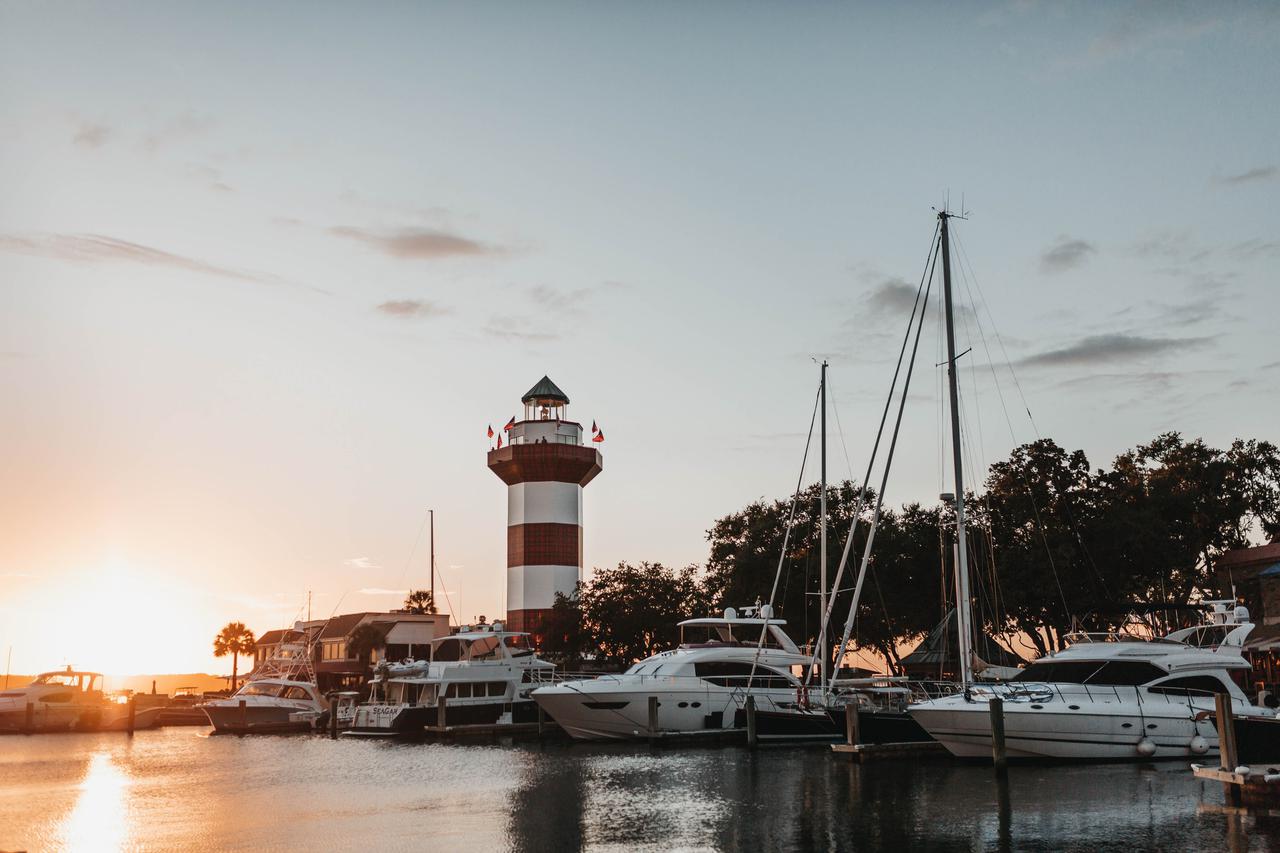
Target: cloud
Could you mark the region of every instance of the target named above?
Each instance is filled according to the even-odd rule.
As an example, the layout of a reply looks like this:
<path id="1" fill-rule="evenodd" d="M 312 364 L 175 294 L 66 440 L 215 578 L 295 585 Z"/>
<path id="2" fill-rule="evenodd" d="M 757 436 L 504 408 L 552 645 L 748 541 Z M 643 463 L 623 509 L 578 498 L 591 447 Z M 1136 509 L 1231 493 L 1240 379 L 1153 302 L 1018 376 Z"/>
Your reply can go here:
<path id="1" fill-rule="evenodd" d="M 350 226 L 335 226 L 328 229 L 333 235 L 362 242 L 392 257 L 408 259 L 426 259 L 431 260 L 457 256 L 482 256 L 500 253 L 500 249 L 483 244 L 471 239 L 442 231 L 422 228 L 407 228 L 391 232 L 377 232 Z"/>
<path id="2" fill-rule="evenodd" d="M 408 319 L 413 318 L 423 318 L 443 316 L 451 313 L 451 309 L 426 300 L 393 300 L 379 304 L 375 310 L 391 316 Z"/>
<path id="3" fill-rule="evenodd" d="M 1151 338 L 1125 333 L 1113 333 L 1088 336 L 1068 346 L 1034 355 L 1021 360 L 1021 365 L 1051 367 L 1122 362 L 1205 345 L 1210 339 L 1205 337 L 1189 338 Z"/>
<path id="4" fill-rule="evenodd" d="M 362 556 L 360 557 L 355 557 L 344 560 L 344 566 L 355 569 L 362 570 L 376 570 L 383 567 L 372 562 L 371 558 Z"/>
<path id="5" fill-rule="evenodd" d="M 1253 238 L 1230 246 L 1227 250 L 1228 254 L 1238 259 L 1247 260 L 1259 257 L 1272 257 L 1280 255 L 1280 241 L 1274 240 L 1265 240 L 1258 238 Z"/>
<path id="6" fill-rule="evenodd" d="M 141 146 L 149 153 L 153 153 L 161 147 L 182 139 L 196 136 L 205 132 L 213 126 L 214 122 L 209 118 L 187 113 L 173 118 L 167 121 L 158 128 L 145 136 Z"/>
<path id="7" fill-rule="evenodd" d="M 908 315 L 916 301 L 918 289 L 901 278 L 893 277 L 884 281 L 865 296 L 864 302 L 871 314 Z"/>
<path id="8" fill-rule="evenodd" d="M 89 122 L 83 122 L 72 138 L 74 144 L 83 148 L 97 149 L 105 143 L 111 134 L 111 129 L 105 125 Z"/>
<path id="9" fill-rule="evenodd" d="M 262 284 L 292 284 L 287 281 L 274 276 L 226 267 L 144 245 L 97 234 L 58 234 L 54 233 L 32 237 L 0 234 L 0 250 L 35 256 L 82 263 L 125 262 L 179 269 L 220 277 Z M 307 287 L 315 292 L 328 293 L 318 288 Z"/>
<path id="10" fill-rule="evenodd" d="M 1041 267 L 1045 272 L 1054 273 L 1066 271 L 1083 265 L 1087 260 L 1089 256 L 1096 253 L 1094 245 L 1084 240 L 1061 236 L 1054 245 L 1045 250 L 1041 257 Z"/>
<path id="11" fill-rule="evenodd" d="M 363 595 L 389 595 L 404 596 L 408 594 L 409 589 L 394 589 L 376 588 L 361 588 L 358 592 Z"/>
<path id="12" fill-rule="evenodd" d="M 1154 49 L 1167 49 L 1183 43 L 1194 41 L 1218 28 L 1223 23 L 1214 17 L 1201 20 L 1169 20 L 1167 16 L 1153 15 L 1140 17 L 1135 15 L 1117 21 L 1106 30 L 1093 38 L 1087 46 L 1084 59 L 1088 63 L 1098 64 L 1117 58 L 1136 56 Z"/>
<path id="13" fill-rule="evenodd" d="M 483 330 L 486 335 L 505 340 L 532 343 L 544 343 L 559 340 L 560 333 L 547 330 L 538 322 L 528 317 L 504 315 L 493 315 Z"/>
<path id="14" fill-rule="evenodd" d="M 1269 165 L 1252 168 L 1239 173 L 1221 176 L 1214 176 L 1213 182 L 1226 185 L 1234 185 L 1269 180 L 1280 175 L 1280 169 L 1275 165 Z"/>

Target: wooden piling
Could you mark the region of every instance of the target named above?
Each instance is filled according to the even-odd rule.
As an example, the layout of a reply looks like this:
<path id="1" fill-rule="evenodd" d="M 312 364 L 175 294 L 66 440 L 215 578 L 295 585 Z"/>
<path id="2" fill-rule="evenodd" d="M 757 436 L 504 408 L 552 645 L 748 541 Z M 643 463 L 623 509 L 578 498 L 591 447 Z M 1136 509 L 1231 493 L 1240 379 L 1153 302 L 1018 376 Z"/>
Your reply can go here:
<path id="1" fill-rule="evenodd" d="M 245 732 L 247 729 L 247 705 L 245 699 L 240 699 L 238 703 L 238 726 L 241 733 Z"/>
<path id="2" fill-rule="evenodd" d="M 860 743 L 860 729 L 856 703 L 845 705 L 846 739 L 847 745 L 856 745 Z"/>
<path id="3" fill-rule="evenodd" d="M 128 703 L 127 730 L 128 734 L 132 735 L 135 729 L 136 707 L 136 696 L 130 696 Z"/>
<path id="4" fill-rule="evenodd" d="M 748 746 L 753 749 L 757 746 L 758 738 L 755 697 L 752 695 L 747 695 L 745 702 Z"/>
<path id="5" fill-rule="evenodd" d="M 330 696 L 329 703 L 329 729 L 330 739 L 336 740 L 338 736 L 338 710 L 339 700 L 337 696 Z"/>
<path id="6" fill-rule="evenodd" d="M 1238 753 L 1235 735 L 1231 696 L 1224 693 L 1216 693 L 1215 698 L 1216 725 L 1218 732 L 1221 771 L 1233 773 L 1238 765 Z M 1242 801 L 1242 786 L 1224 781 L 1223 785 L 1225 798 L 1230 805 L 1239 806 Z"/>
<path id="7" fill-rule="evenodd" d="M 647 731 L 651 743 L 657 737 L 658 729 L 658 710 L 659 702 L 657 696 L 650 696 L 648 699 L 648 724 Z"/>
<path id="8" fill-rule="evenodd" d="M 24 734 L 29 734 L 33 731 L 34 715 L 34 703 L 30 702 L 27 702 L 25 707 L 24 726 Z"/>
<path id="9" fill-rule="evenodd" d="M 440 696 L 437 701 L 437 729 L 442 732 L 446 730 L 447 726 L 447 696 Z"/>
<path id="10" fill-rule="evenodd" d="M 992 697 L 989 702 L 989 711 L 992 739 L 993 761 L 994 766 L 997 771 L 1005 771 L 1007 767 L 1007 759 L 1003 710 L 1003 700 L 999 697 Z"/>
<path id="11" fill-rule="evenodd" d="M 537 733 L 540 738 L 544 735 L 546 714 L 544 708 L 540 705 L 538 705 L 537 712 Z"/>

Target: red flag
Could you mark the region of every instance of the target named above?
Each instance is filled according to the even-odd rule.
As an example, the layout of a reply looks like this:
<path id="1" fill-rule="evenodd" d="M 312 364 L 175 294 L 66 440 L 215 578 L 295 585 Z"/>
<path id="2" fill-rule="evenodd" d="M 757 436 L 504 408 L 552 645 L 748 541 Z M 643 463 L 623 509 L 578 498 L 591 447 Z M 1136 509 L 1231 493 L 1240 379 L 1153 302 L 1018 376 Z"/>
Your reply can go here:
<path id="1" fill-rule="evenodd" d="M 496 449 L 500 449 L 503 445 L 502 435 L 498 435 Z"/>
<path id="2" fill-rule="evenodd" d="M 515 416 L 512 416 L 508 423 L 503 427 L 503 431 L 508 431 L 515 425 L 516 421 Z"/>
<path id="3" fill-rule="evenodd" d="M 598 428 L 596 421 L 593 420 L 592 428 L 591 430 L 593 434 L 597 433 L 599 431 Z"/>
<path id="4" fill-rule="evenodd" d="M 602 430 L 597 430 L 596 435 L 592 439 L 593 442 L 598 443 L 602 443 L 604 440 L 604 435 Z"/>
<path id="5" fill-rule="evenodd" d="M 492 439 L 495 433 L 491 425 L 488 426 L 487 434 L 488 438 Z"/>

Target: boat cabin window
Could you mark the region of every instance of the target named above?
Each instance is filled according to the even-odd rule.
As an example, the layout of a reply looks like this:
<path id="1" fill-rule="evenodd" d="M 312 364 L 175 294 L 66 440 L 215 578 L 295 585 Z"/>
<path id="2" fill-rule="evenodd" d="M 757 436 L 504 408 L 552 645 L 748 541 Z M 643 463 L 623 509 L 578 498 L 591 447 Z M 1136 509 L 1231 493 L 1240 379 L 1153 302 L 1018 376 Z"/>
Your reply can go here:
<path id="1" fill-rule="evenodd" d="M 695 662 L 695 675 L 704 680 L 721 686 L 740 687 L 775 688 L 788 688 L 794 685 L 793 680 L 781 672 L 758 664 L 754 666 L 747 662 L 717 661 Z"/>
<path id="2" fill-rule="evenodd" d="M 53 685 L 69 687 L 89 691 L 100 689 L 100 676 L 95 674 L 69 673 L 45 673 L 37 677 L 31 684 L 36 685 Z"/>
<path id="3" fill-rule="evenodd" d="M 503 639 L 504 644 L 508 649 L 512 657 L 520 657 L 532 655 L 533 651 L 528 642 L 528 637 L 520 635 L 516 635 L 507 637 Z"/>
<path id="4" fill-rule="evenodd" d="M 494 660 L 501 657 L 500 647 L 501 643 L 500 638 L 496 636 L 485 636 L 472 641 L 470 648 L 470 659 L 474 661 L 481 660 Z"/>
<path id="5" fill-rule="evenodd" d="M 681 627 L 681 644 L 689 646 L 718 645 L 740 645 L 733 635 L 733 627 L 727 624 L 719 625 L 690 625 Z"/>
<path id="6" fill-rule="evenodd" d="M 242 687 L 237 695 L 255 695 L 270 696 L 274 697 L 278 696 L 281 690 L 281 685 L 274 683 L 258 682 L 256 683 L 252 682 Z"/>
<path id="7" fill-rule="evenodd" d="M 281 698 L 295 700 L 309 700 L 312 698 L 306 689 L 300 686 L 288 686 L 281 695 Z"/>
<path id="8" fill-rule="evenodd" d="M 1014 677 L 1012 681 L 1081 684 L 1107 686 L 1134 686 L 1144 684 L 1165 675 L 1165 671 L 1149 663 L 1141 661 L 1064 661 L 1047 660 L 1030 664 Z"/>
<path id="9" fill-rule="evenodd" d="M 1149 687 L 1149 692 L 1156 693 L 1183 696 L 1207 696 L 1217 693 L 1228 693 L 1227 687 L 1218 678 L 1208 675 L 1199 675 L 1174 678 Z"/>
<path id="10" fill-rule="evenodd" d="M 458 661 L 462 659 L 462 646 L 461 641 L 455 638 L 449 638 L 433 646 L 431 657 L 432 661 L 442 661 L 447 662 Z"/>

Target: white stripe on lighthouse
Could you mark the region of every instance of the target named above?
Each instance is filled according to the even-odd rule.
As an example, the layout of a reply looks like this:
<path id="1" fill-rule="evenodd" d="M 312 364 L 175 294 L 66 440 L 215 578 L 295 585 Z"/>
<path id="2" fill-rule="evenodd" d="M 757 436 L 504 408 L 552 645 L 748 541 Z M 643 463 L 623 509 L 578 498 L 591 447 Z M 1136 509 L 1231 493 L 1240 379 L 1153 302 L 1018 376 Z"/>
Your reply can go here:
<path id="1" fill-rule="evenodd" d="M 507 611 L 550 609 L 554 604 L 556 591 L 570 594 L 578 581 L 578 566 L 537 565 L 509 567 L 507 573 Z"/>
<path id="2" fill-rule="evenodd" d="M 525 524 L 554 523 L 581 525 L 582 516 L 582 487 L 574 483 L 547 481 L 539 481 L 514 484 L 508 487 L 508 526 Z"/>

